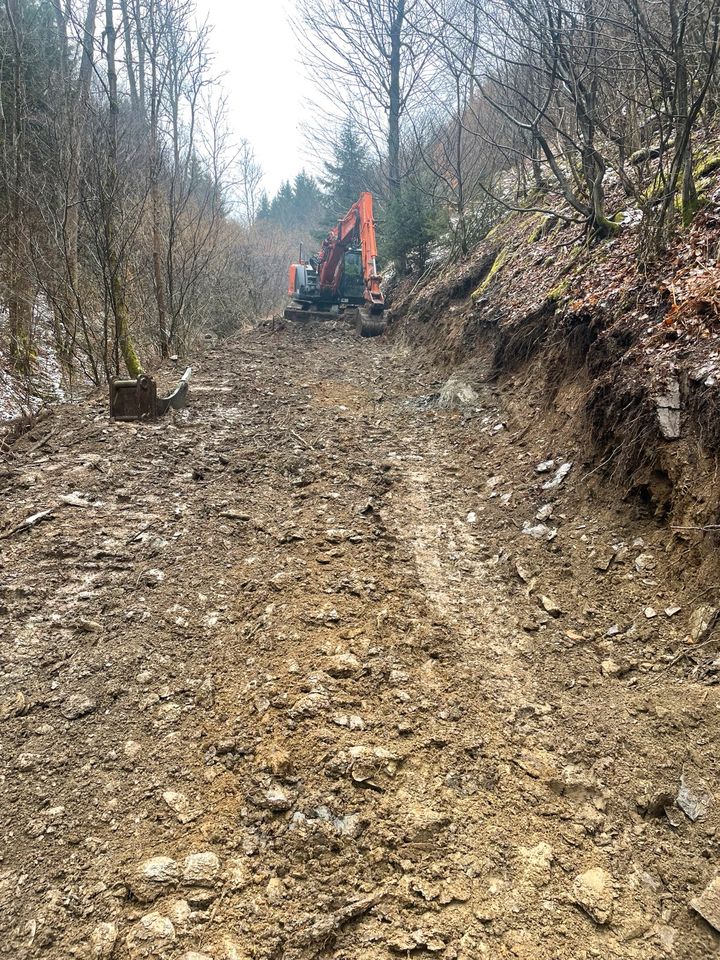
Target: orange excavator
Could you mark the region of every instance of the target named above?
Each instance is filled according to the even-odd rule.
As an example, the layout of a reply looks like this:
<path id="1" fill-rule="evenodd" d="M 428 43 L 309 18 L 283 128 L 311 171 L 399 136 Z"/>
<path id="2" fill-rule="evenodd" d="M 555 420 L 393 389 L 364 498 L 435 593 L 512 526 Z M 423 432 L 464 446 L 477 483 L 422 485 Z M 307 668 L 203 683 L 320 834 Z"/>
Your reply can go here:
<path id="1" fill-rule="evenodd" d="M 343 315 L 347 318 L 353 317 L 362 336 L 380 335 L 385 329 L 383 314 L 385 305 L 376 264 L 377 252 L 372 196 L 369 192 L 363 192 L 347 213 L 327 235 L 316 257 L 304 260 L 301 246 L 299 261 L 290 265 L 288 291 L 291 301 L 283 315 L 288 319 L 326 319 Z"/>

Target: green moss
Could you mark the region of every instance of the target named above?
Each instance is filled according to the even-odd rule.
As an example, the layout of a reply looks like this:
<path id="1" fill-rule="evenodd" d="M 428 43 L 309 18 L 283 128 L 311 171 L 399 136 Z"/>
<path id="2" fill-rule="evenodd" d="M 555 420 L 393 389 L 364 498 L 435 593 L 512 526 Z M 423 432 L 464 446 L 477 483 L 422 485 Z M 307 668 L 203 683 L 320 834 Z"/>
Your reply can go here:
<path id="1" fill-rule="evenodd" d="M 596 217 L 593 226 L 593 233 L 596 238 L 608 238 L 617 234 L 621 230 L 620 222 L 613 218 L 612 219 L 605 216 Z"/>
<path id="2" fill-rule="evenodd" d="M 693 176 L 696 181 L 708 177 L 720 169 L 720 153 L 709 150 L 699 152 L 693 165 Z M 679 185 L 673 201 L 676 211 L 683 215 L 683 223 L 687 226 L 699 208 L 707 202 L 707 198 L 698 196 L 698 201 L 687 211 L 682 211 L 682 202 L 681 191 Z M 651 184 L 643 191 L 642 196 L 645 201 L 652 201 L 658 199 L 667 188 L 666 182 L 657 173 Z"/>
<path id="3" fill-rule="evenodd" d="M 708 203 L 710 198 L 707 192 L 701 191 L 697 193 L 695 199 L 689 204 L 687 208 L 684 208 L 682 202 L 682 194 L 679 189 L 674 196 L 674 209 L 681 215 L 683 227 L 688 227 L 692 222 L 697 211 Z"/>
<path id="4" fill-rule="evenodd" d="M 543 229 L 542 224 L 538 224 L 531 232 L 527 240 L 528 244 L 532 244 L 538 241 L 543 235 Z"/>
<path id="5" fill-rule="evenodd" d="M 493 279 L 500 270 L 508 258 L 509 254 L 508 248 L 503 248 L 496 256 L 490 269 L 484 279 L 471 295 L 472 299 L 476 299 L 485 293 Z"/>
<path id="6" fill-rule="evenodd" d="M 571 278 L 567 276 L 562 279 L 550 290 L 546 293 L 546 299 L 553 302 L 557 302 L 568 293 L 570 286 Z"/>
<path id="7" fill-rule="evenodd" d="M 550 213 L 535 213 L 526 220 L 526 226 L 532 228 L 529 233 L 527 239 L 527 243 L 531 244 L 535 243 L 541 239 L 551 236 L 554 231 L 558 229 L 560 222 L 554 214 Z"/>
<path id="8" fill-rule="evenodd" d="M 710 175 L 720 169 L 720 154 L 716 154 L 707 155 L 698 162 L 694 169 L 694 175 L 696 179 L 701 179 Z"/>

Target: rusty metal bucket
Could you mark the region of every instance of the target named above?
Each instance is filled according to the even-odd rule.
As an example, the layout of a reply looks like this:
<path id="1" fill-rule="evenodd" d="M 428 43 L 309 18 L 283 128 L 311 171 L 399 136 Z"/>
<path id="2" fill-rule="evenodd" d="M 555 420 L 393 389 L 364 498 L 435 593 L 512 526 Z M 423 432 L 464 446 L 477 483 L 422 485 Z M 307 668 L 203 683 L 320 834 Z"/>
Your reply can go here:
<path id="1" fill-rule="evenodd" d="M 151 376 L 143 375 L 135 379 L 112 378 L 109 385 L 110 401 L 110 418 L 121 421 L 139 421 L 155 420 L 169 409 L 182 409 L 186 404 L 192 368 L 188 367 L 175 390 L 166 397 L 158 397 L 156 381 Z"/>

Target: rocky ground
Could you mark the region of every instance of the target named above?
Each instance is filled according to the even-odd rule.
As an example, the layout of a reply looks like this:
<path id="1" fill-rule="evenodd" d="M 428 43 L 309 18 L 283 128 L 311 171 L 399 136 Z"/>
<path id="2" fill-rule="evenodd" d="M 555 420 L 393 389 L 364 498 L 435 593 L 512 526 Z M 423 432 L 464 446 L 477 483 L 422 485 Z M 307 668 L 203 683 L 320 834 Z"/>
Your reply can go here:
<path id="1" fill-rule="evenodd" d="M 718 650 L 713 630 L 718 583 L 664 524 L 597 485 L 587 450 L 566 450 L 541 420 L 527 421 L 498 394 L 439 376 L 392 342 L 356 340 L 347 330 L 328 327 L 264 330 L 209 351 L 195 366 L 189 408 L 153 425 L 108 423 L 105 399 L 62 408 L 13 445 L 0 468 L 0 820 L 0 955 L 13 957 L 231 960 L 423 958 L 703 958 L 720 953 L 720 881 L 714 881 L 718 858 Z"/>

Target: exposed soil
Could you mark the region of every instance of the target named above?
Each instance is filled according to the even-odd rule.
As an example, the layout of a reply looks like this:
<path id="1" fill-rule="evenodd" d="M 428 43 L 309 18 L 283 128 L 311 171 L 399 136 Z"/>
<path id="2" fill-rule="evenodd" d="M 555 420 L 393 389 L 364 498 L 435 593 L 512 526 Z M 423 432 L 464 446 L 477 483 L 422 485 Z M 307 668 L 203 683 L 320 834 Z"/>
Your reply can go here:
<path id="1" fill-rule="evenodd" d="M 108 423 L 105 398 L 59 410 L 15 443 L 0 472 L 1 783 L 0 954 L 17 958 L 363 958 L 413 957 L 476 958 L 705 958 L 720 951 L 717 932 L 690 906 L 714 878 L 718 856 L 718 652 L 713 627 L 718 579 L 693 542 L 678 542 L 652 500 L 626 502 L 596 483 L 588 450 L 563 449 L 561 435 L 492 386 L 442 381 L 397 344 L 358 340 L 339 326 L 258 331 L 212 350 L 196 364 L 189 408 L 155 425 Z M 711 916 L 712 892 L 695 905 Z"/>

